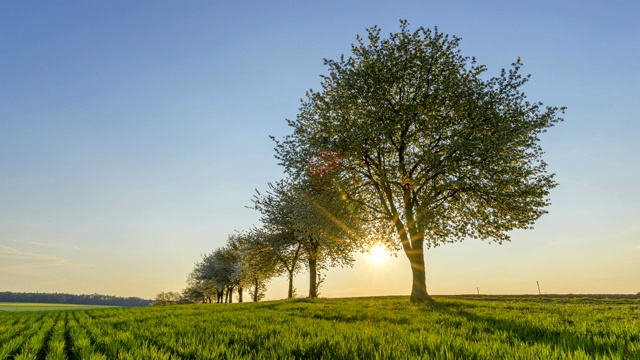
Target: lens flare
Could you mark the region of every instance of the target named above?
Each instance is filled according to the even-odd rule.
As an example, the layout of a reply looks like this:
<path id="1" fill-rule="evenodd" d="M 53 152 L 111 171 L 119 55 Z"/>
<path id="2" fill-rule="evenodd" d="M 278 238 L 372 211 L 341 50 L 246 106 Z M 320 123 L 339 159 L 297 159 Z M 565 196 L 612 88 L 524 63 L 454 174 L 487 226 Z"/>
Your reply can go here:
<path id="1" fill-rule="evenodd" d="M 325 149 L 315 153 L 309 161 L 308 168 L 308 174 L 314 177 L 317 176 L 321 176 L 327 173 L 337 167 L 343 159 L 342 155 L 340 151 L 336 149 Z"/>

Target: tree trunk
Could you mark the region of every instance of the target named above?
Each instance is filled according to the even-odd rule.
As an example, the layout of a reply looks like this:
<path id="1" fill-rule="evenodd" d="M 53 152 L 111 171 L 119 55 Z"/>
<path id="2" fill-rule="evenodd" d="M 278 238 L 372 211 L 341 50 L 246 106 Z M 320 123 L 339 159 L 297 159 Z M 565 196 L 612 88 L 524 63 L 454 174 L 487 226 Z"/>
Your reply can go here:
<path id="1" fill-rule="evenodd" d="M 226 302 L 231 303 L 232 303 L 233 293 L 233 287 L 230 286 L 228 289 L 227 294 L 228 301 Z"/>
<path id="2" fill-rule="evenodd" d="M 289 271 L 289 280 L 288 293 L 288 297 L 289 299 L 293 298 L 293 270 L 291 271 Z"/>
<path id="3" fill-rule="evenodd" d="M 258 302 L 259 290 L 259 281 L 257 277 L 255 277 L 254 280 L 254 293 L 253 300 L 254 302 Z"/>
<path id="4" fill-rule="evenodd" d="M 309 250 L 309 269 L 310 277 L 309 294 L 309 298 L 316 298 L 317 296 L 317 246 L 315 246 Z"/>
<path id="5" fill-rule="evenodd" d="M 414 226 L 410 228 L 411 233 L 407 234 L 405 226 L 398 220 L 396 220 L 395 226 L 402 243 L 405 254 L 410 262 L 412 273 L 412 289 L 410 298 L 410 302 L 417 303 L 430 300 L 426 287 L 426 276 L 424 256 L 424 233 L 420 233 Z M 413 220 L 413 212 L 407 209 L 408 217 Z"/>
<path id="6" fill-rule="evenodd" d="M 412 270 L 412 288 L 410 300 L 414 303 L 423 302 L 430 299 L 426 287 L 426 279 L 425 264 L 423 251 L 421 248 L 419 252 L 410 256 L 410 262 Z"/>
<path id="7" fill-rule="evenodd" d="M 238 289 L 238 296 L 239 294 L 238 302 L 241 303 L 243 302 L 243 289 L 244 288 L 240 287 Z"/>

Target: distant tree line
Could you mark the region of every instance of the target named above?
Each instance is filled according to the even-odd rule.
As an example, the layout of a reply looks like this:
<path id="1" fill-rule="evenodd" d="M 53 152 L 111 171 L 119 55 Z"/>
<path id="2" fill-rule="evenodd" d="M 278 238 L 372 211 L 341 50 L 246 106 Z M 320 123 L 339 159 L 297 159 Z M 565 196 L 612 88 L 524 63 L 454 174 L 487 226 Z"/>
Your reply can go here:
<path id="1" fill-rule="evenodd" d="M 10 292 L 0 292 L 0 302 L 40 303 L 72 304 L 89 305 L 129 306 L 149 306 L 153 301 L 136 297 L 121 297 L 106 295 L 95 294 L 85 295 L 80 295 L 61 293 L 32 293 Z"/>

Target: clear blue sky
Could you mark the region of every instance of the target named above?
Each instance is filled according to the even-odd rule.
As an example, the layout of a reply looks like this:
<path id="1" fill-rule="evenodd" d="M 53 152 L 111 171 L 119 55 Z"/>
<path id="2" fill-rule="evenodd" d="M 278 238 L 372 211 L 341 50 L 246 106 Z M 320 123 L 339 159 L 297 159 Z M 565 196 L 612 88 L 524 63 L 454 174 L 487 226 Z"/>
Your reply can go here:
<path id="1" fill-rule="evenodd" d="M 48 291 L 150 297 L 161 291 L 180 290 L 195 262 L 204 254 L 223 244 L 228 234 L 257 224 L 258 214 L 246 208 L 255 190 L 282 177 L 268 135 L 280 137 L 289 132 L 284 119 L 294 118 L 306 89 L 317 88 L 325 69 L 321 59 L 340 57 L 366 28 L 378 24 L 385 34 L 399 30 L 399 19 L 408 19 L 413 28 L 438 26 L 440 31 L 461 37 L 461 51 L 488 66 L 490 74 L 496 74 L 520 56 L 532 78 L 525 90 L 529 99 L 567 108 L 566 121 L 542 137 L 546 159 L 561 185 L 551 193 L 552 206 L 533 231 L 513 233 L 513 242 L 499 246 L 472 240 L 438 248 L 427 254 L 428 287 L 431 293 L 497 293 L 536 293 L 535 280 L 540 281 L 543 292 L 640 292 L 640 145 L 640 45 L 640 2 L 619 0 L 526 2 L 500 1 L 322 1 L 240 1 L 234 2 L 184 1 L 108 1 L 98 2 L 4 1 L 0 3 L 0 291 Z M 362 256 L 353 269 L 330 270 L 324 285 L 323 296 L 406 294 L 410 291 L 409 265 L 402 255 L 383 266 L 373 266 Z M 286 293 L 283 282 L 275 279 L 267 297 L 280 298 Z M 305 274 L 298 280 L 299 293 L 306 293 Z"/>

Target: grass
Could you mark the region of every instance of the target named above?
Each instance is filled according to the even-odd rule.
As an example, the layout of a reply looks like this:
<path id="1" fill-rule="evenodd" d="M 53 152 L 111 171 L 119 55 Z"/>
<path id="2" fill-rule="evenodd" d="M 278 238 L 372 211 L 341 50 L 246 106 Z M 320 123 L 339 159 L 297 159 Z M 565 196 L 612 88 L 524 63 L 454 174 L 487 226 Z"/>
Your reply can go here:
<path id="1" fill-rule="evenodd" d="M 89 309 L 106 308 L 110 306 L 94 305 L 61 304 L 39 303 L 22 303 L 0 302 L 0 312 L 33 311 L 40 311 L 63 310 Z"/>
<path id="2" fill-rule="evenodd" d="M 0 335 L 0 360 L 5 346 L 5 358 L 28 358 L 28 354 L 58 354 L 55 359 L 306 359 L 548 359 L 640 359 L 640 301 L 631 299 L 604 300 L 587 298 L 556 299 L 550 298 L 435 297 L 433 302 L 413 306 L 405 296 L 379 298 L 325 299 L 300 299 L 257 303 L 188 305 L 140 308 L 117 308 L 31 313 L 0 313 Z M 22 334 L 19 338 L 10 332 Z"/>

